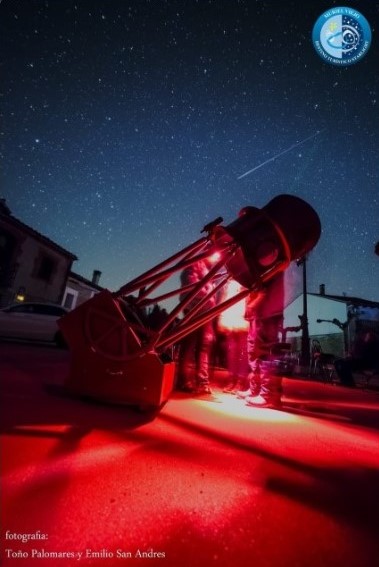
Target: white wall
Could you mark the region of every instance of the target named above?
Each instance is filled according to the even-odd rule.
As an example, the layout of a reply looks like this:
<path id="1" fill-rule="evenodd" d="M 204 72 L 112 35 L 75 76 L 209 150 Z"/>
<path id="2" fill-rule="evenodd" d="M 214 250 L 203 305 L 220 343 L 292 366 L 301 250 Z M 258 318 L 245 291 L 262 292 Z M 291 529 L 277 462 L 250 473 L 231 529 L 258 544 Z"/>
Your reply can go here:
<path id="1" fill-rule="evenodd" d="M 307 295 L 309 336 L 334 334 L 341 332 L 337 326 L 331 323 L 317 323 L 317 319 L 325 319 L 330 320 L 337 319 L 343 324 L 347 318 L 347 307 L 345 303 L 337 301 L 321 296 Z M 284 327 L 294 326 L 298 326 L 300 322 L 298 315 L 302 315 L 303 311 L 303 296 L 302 294 L 284 309 Z M 288 338 L 302 335 L 300 331 L 296 333 L 287 333 Z"/>

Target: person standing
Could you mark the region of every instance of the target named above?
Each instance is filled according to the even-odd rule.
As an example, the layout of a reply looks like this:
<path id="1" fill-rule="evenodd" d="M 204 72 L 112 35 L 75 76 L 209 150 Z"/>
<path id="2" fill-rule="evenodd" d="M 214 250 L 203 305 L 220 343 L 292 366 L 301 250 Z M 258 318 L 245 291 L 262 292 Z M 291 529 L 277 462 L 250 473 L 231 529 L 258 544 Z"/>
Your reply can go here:
<path id="1" fill-rule="evenodd" d="M 258 407 L 281 408 L 282 388 L 282 377 L 271 358 L 271 349 L 278 341 L 279 332 L 283 324 L 284 294 L 284 279 L 283 274 L 279 274 L 267 283 L 259 294 L 253 292 L 248 297 L 246 303 L 246 317 L 249 322 L 249 326 L 247 342 L 248 359 L 250 372 L 248 377 L 249 387 L 246 391 L 242 391 L 237 395 L 245 399 L 247 405 Z"/>
<path id="2" fill-rule="evenodd" d="M 248 364 L 247 351 L 247 336 L 249 324 L 245 317 L 245 301 L 241 300 L 221 313 L 218 322 L 217 330 L 225 336 L 226 363 L 228 374 L 228 382 L 223 391 L 227 393 L 235 394 L 240 389 L 247 387 Z M 243 289 L 241 285 L 234 280 L 230 280 L 227 285 L 223 301 L 233 297 Z"/>
<path id="3" fill-rule="evenodd" d="M 209 365 L 211 353 L 214 341 L 214 332 L 213 321 L 209 321 L 185 337 L 181 342 L 179 348 L 177 383 L 177 389 L 189 393 L 197 395 L 211 395 L 212 391 L 210 386 L 209 373 Z M 182 287 L 200 282 L 209 272 L 207 261 L 201 260 L 183 270 L 180 277 Z M 197 305 L 213 288 L 213 284 L 208 281 L 184 311 L 184 314 Z M 205 311 L 214 306 L 216 301 L 214 296 L 206 302 L 201 311 Z M 182 300 L 187 294 L 183 294 L 180 298 Z"/>
<path id="4" fill-rule="evenodd" d="M 365 370 L 379 371 L 379 338 L 371 329 L 364 329 L 358 335 L 354 343 L 351 355 L 345 358 L 337 359 L 334 364 L 337 374 L 340 379 L 341 385 L 352 388 L 356 387 L 355 381 L 353 375 L 354 372 Z"/>

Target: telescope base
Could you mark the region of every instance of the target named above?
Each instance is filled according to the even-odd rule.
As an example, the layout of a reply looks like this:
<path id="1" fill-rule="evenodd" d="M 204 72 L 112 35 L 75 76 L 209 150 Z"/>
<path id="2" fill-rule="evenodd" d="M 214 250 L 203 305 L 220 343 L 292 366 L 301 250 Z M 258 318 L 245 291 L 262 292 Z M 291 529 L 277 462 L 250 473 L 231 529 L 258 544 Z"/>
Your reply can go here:
<path id="1" fill-rule="evenodd" d="M 65 387 L 69 393 L 79 397 L 86 397 L 108 403 L 135 406 L 141 409 L 157 410 L 167 401 L 174 387 L 175 369 L 175 363 L 170 360 L 164 361 L 160 355 L 149 353 L 138 358 L 124 362 L 108 360 L 91 351 L 87 351 L 83 353 L 73 353 L 72 356 L 70 372 L 65 382 Z"/>

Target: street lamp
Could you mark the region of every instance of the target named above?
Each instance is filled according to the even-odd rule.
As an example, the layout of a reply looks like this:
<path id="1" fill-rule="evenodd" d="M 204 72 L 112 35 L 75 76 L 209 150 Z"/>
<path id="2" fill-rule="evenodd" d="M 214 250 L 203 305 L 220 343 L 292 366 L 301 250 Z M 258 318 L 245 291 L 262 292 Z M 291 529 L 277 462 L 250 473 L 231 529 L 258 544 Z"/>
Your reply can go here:
<path id="1" fill-rule="evenodd" d="M 348 354 L 350 341 L 349 340 L 349 328 L 351 320 L 357 316 L 354 314 L 348 313 L 348 317 L 346 321 L 343 323 L 337 319 L 335 318 L 332 320 L 317 319 L 316 322 L 319 323 L 327 322 L 336 325 L 343 333 L 344 344 L 344 348 L 345 356 Z"/>

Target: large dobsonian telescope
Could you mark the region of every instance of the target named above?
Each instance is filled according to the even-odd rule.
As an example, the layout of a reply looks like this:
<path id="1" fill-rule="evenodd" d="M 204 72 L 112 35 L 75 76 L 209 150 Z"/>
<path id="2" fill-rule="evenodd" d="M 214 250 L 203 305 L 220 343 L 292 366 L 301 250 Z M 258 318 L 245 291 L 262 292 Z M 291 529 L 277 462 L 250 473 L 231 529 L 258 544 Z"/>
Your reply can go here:
<path id="1" fill-rule="evenodd" d="M 321 227 L 318 215 L 310 205 L 298 197 L 280 194 L 262 208 L 245 207 L 234 222 L 224 227 L 220 217 L 203 228 L 204 236 L 114 292 L 104 290 L 66 315 L 58 322 L 71 352 L 71 368 L 65 384 L 68 391 L 74 394 L 112 403 L 130 404 L 142 408 L 158 409 L 168 400 L 174 385 L 175 363 L 170 355 L 173 345 L 192 332 L 253 291 L 259 291 L 268 281 L 287 268 L 291 261 L 301 258 L 313 248 L 320 237 Z M 217 258 L 205 277 L 197 283 L 178 288 L 174 275 L 195 263 L 211 257 Z M 170 298 L 177 298 L 177 303 L 157 328 L 151 328 L 146 324 L 143 314 L 145 309 Z M 207 309 L 209 299 L 219 293 L 230 279 L 236 280 L 244 289 L 233 297 Z M 167 286 L 170 281 L 173 289 L 160 295 L 153 295 L 163 283 Z M 204 296 L 204 286 L 211 291 Z"/>

